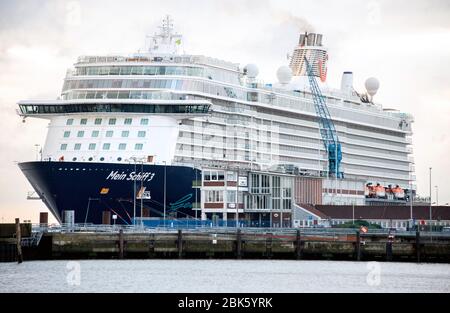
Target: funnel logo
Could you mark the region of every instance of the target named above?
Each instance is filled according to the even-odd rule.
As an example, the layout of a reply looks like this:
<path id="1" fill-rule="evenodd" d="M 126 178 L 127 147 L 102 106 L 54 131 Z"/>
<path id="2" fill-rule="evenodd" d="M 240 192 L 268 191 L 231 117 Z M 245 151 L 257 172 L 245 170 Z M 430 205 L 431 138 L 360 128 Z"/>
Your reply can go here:
<path id="1" fill-rule="evenodd" d="M 319 72 L 320 78 L 322 82 L 325 82 L 327 77 L 327 66 L 326 64 L 328 59 L 328 55 L 326 55 L 323 59 L 319 60 L 318 64 L 319 68 Z"/>

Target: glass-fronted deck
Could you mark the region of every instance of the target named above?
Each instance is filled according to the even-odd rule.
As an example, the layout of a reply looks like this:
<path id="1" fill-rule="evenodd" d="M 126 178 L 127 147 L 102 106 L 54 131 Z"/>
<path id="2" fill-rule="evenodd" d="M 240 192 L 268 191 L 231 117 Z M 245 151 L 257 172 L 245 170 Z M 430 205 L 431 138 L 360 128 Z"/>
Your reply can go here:
<path id="1" fill-rule="evenodd" d="M 206 103 L 202 104 L 154 104 L 132 103 L 71 103 L 69 104 L 60 105 L 50 104 L 19 104 L 20 111 L 22 115 L 45 114 L 67 114 L 74 113 L 111 112 L 134 113 L 157 114 L 207 114 L 211 105 Z"/>

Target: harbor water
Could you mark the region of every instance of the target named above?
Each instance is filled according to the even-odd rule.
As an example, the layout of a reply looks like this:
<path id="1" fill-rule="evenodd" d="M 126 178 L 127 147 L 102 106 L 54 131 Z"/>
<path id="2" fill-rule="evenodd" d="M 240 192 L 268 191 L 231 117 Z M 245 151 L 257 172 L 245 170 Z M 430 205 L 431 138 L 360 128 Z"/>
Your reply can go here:
<path id="1" fill-rule="evenodd" d="M 430 264 L 362 262 L 315 261 L 247 260 L 87 260 L 85 261 L 36 261 L 19 264 L 13 263 L 0 263 L 0 292 L 142 292 L 195 293 L 199 292 L 210 293 L 220 292 L 229 293 L 254 292 L 252 293 L 279 292 L 450 292 L 450 264 Z"/>

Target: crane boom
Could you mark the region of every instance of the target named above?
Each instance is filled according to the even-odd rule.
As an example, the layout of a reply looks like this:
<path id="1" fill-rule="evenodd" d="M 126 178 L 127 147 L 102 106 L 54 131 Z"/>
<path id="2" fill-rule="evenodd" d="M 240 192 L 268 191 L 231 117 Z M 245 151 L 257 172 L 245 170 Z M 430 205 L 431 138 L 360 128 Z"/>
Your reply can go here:
<path id="1" fill-rule="evenodd" d="M 307 73 L 316 112 L 318 119 L 320 132 L 325 149 L 327 151 L 329 167 L 328 172 L 330 176 L 333 172 L 336 178 L 343 178 L 343 174 L 340 170 L 340 165 L 342 158 L 341 144 L 334 124 L 331 118 L 326 102 L 325 97 L 323 96 L 313 72 L 313 69 L 305 56 L 305 61 Z"/>

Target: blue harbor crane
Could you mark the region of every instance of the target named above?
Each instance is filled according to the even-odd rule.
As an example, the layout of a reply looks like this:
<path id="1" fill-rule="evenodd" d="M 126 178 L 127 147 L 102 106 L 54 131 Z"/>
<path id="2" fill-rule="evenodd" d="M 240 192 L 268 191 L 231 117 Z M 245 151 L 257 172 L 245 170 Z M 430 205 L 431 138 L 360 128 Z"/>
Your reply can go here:
<path id="1" fill-rule="evenodd" d="M 327 151 L 329 168 L 328 172 L 330 177 L 334 175 L 337 178 L 344 178 L 344 173 L 340 171 L 340 165 L 342 158 L 341 144 L 339 141 L 338 135 L 334 124 L 331 118 L 326 102 L 325 98 L 322 94 L 313 71 L 314 70 L 305 56 L 305 63 L 315 108 L 318 119 L 321 137 L 326 151 Z"/>

